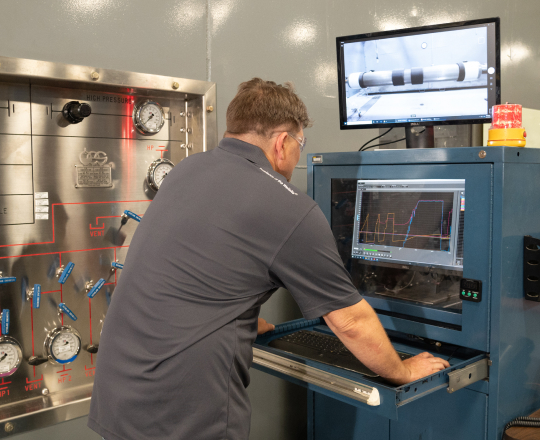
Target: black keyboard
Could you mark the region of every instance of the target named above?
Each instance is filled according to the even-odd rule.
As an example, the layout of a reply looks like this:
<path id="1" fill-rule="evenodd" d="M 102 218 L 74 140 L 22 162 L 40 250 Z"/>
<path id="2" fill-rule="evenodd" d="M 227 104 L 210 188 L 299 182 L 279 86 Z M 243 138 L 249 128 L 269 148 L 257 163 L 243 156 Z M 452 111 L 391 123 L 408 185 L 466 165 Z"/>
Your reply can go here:
<path id="1" fill-rule="evenodd" d="M 344 345 L 337 337 L 313 331 L 302 330 L 274 340 L 269 343 L 269 346 L 278 349 L 326 364 L 342 368 L 363 374 L 372 377 L 379 376 L 361 363 Z M 402 360 L 411 357 L 410 355 L 398 352 Z"/>

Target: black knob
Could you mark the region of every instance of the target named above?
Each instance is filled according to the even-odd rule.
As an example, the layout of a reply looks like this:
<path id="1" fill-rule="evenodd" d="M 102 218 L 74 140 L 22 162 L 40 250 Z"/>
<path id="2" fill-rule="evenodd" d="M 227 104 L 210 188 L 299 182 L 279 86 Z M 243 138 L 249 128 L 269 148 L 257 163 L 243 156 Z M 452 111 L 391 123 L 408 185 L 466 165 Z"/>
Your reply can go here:
<path id="1" fill-rule="evenodd" d="M 99 343 L 95 345 L 88 345 L 86 348 L 86 349 L 89 353 L 93 353 L 94 354 L 98 352 Z"/>
<path id="2" fill-rule="evenodd" d="M 28 363 L 33 366 L 37 366 L 47 362 L 49 358 L 45 357 L 32 356 L 28 359 Z"/>
<path id="3" fill-rule="evenodd" d="M 65 119 L 67 119 L 70 123 L 75 124 L 79 123 L 91 114 L 91 109 L 90 105 L 85 103 L 81 103 L 77 101 L 71 101 L 66 104 L 63 109 L 62 113 Z"/>

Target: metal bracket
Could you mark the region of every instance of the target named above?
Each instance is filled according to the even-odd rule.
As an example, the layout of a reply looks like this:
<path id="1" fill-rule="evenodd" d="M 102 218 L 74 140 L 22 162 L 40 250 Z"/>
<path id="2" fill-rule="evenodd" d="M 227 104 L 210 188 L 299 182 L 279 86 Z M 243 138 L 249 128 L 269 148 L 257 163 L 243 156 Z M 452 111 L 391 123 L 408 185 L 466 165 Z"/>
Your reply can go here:
<path id="1" fill-rule="evenodd" d="M 449 379 L 449 385 L 447 389 L 448 393 L 452 393 L 468 386 L 480 380 L 489 379 L 489 375 L 488 368 L 492 362 L 486 358 L 469 365 L 463 368 L 448 373 Z"/>
<path id="2" fill-rule="evenodd" d="M 325 389 L 364 403 L 371 406 L 380 406 L 380 397 L 378 389 L 361 383 L 346 379 L 334 374 L 315 368 L 253 347 L 253 362 L 259 365 Z"/>

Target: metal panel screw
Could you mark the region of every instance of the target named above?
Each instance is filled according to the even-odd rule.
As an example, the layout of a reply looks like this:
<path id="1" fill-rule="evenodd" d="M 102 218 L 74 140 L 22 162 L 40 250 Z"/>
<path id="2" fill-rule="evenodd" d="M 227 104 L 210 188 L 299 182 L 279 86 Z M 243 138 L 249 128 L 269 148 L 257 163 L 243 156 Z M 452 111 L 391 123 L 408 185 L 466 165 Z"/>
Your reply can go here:
<path id="1" fill-rule="evenodd" d="M 193 149 L 193 144 L 191 143 L 190 144 L 189 143 L 187 147 L 189 150 Z"/>
<path id="2" fill-rule="evenodd" d="M 482 150 L 478 153 L 479 158 L 483 159 L 484 158 L 485 158 L 487 154 L 486 151 Z"/>
<path id="3" fill-rule="evenodd" d="M 192 113 L 190 112 L 188 112 L 187 115 L 188 118 L 191 118 L 192 117 Z"/>
<path id="4" fill-rule="evenodd" d="M 213 106 L 207 106 L 206 110 L 208 111 L 206 112 L 213 112 L 214 108 Z"/>
<path id="5" fill-rule="evenodd" d="M 193 130 L 190 128 L 188 128 L 187 131 L 188 134 L 191 134 Z"/>
<path id="6" fill-rule="evenodd" d="M 172 87 L 175 91 L 176 90 L 179 88 L 179 83 L 177 82 L 173 82 Z"/>
<path id="7" fill-rule="evenodd" d="M 48 388 L 44 388 L 42 391 L 42 394 L 45 396 L 49 394 L 49 392 Z"/>
<path id="8" fill-rule="evenodd" d="M 14 427 L 12 423 L 9 422 L 5 424 L 5 432 L 12 432 L 14 429 Z"/>
<path id="9" fill-rule="evenodd" d="M 181 144 L 180 147 L 181 149 L 185 149 L 186 148 L 186 144 Z"/>
<path id="10" fill-rule="evenodd" d="M 181 111 L 180 114 L 181 117 L 184 117 L 185 116 L 185 112 L 183 111 Z"/>
<path id="11" fill-rule="evenodd" d="M 95 71 L 91 73 L 91 79 L 95 81 L 99 79 L 100 77 L 99 73 Z"/>
<path id="12" fill-rule="evenodd" d="M 181 133 L 184 133 L 185 132 L 185 128 L 183 127 L 181 127 L 180 130 Z"/>

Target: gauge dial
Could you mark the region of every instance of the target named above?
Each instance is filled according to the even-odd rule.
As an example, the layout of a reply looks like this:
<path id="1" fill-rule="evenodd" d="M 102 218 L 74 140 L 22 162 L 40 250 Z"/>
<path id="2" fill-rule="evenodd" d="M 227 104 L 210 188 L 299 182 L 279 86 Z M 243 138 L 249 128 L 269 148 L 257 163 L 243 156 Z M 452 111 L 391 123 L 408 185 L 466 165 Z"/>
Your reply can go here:
<path id="1" fill-rule="evenodd" d="M 0 339 L 0 377 L 4 377 L 12 375 L 19 367 L 21 363 L 22 359 L 22 350 L 20 344 L 14 339 L 8 336 L 2 336 Z"/>
<path id="2" fill-rule="evenodd" d="M 66 364 L 74 361 L 80 352 L 81 348 L 81 339 L 80 335 L 76 330 L 69 326 L 62 326 L 51 331 L 47 337 L 45 344 L 48 357 L 55 362 L 61 364 Z"/>
<path id="3" fill-rule="evenodd" d="M 162 107 L 155 101 L 148 100 L 134 107 L 133 118 L 135 126 L 139 132 L 145 135 L 153 135 L 159 132 L 163 126 L 165 121 L 165 116 Z"/>
<path id="4" fill-rule="evenodd" d="M 150 166 L 147 173 L 147 183 L 154 191 L 158 191 L 164 179 L 173 168 L 174 164 L 170 160 L 166 159 L 156 159 Z"/>

